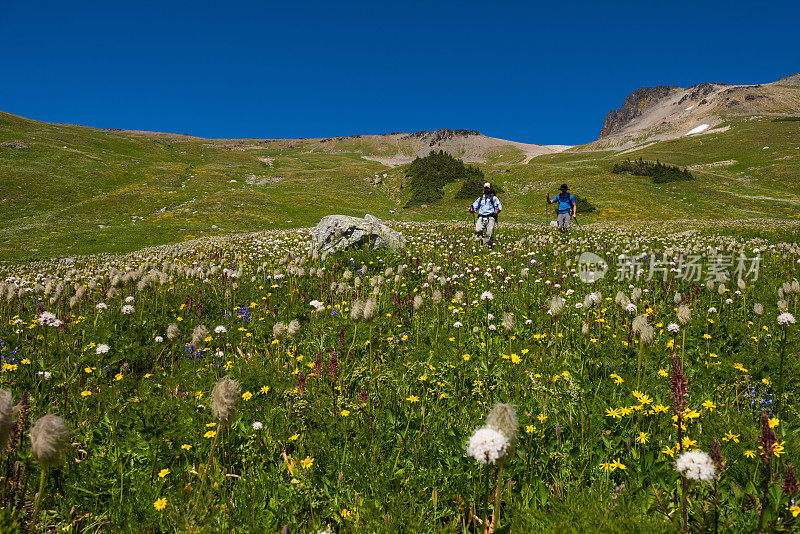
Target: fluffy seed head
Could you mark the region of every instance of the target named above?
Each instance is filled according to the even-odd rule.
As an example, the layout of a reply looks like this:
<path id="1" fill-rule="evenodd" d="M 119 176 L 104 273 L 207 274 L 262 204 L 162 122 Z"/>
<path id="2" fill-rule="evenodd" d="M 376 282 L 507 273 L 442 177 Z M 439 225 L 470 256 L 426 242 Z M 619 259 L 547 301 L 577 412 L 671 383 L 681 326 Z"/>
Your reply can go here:
<path id="1" fill-rule="evenodd" d="M 8 439 L 10 430 L 14 423 L 14 410 L 12 396 L 10 392 L 0 388 L 0 451 L 4 450 L 5 445 Z"/>
<path id="2" fill-rule="evenodd" d="M 639 339 L 640 343 L 644 346 L 649 346 L 653 342 L 654 336 L 654 327 L 648 324 L 645 324 L 642 328 L 639 334 Z"/>
<path id="3" fill-rule="evenodd" d="M 240 397 L 240 387 L 238 382 L 227 376 L 218 381 L 213 389 L 211 406 L 213 418 L 224 423 L 228 423 L 235 415 Z"/>
<path id="4" fill-rule="evenodd" d="M 483 427 L 476 430 L 470 438 L 466 449 L 467 455 L 472 457 L 481 464 L 494 463 L 498 460 L 504 457 L 510 448 L 510 443 L 504 434 L 499 431 L 489 427 Z"/>
<path id="5" fill-rule="evenodd" d="M 34 457 L 44 466 L 55 466 L 63 463 L 64 450 L 70 436 L 70 431 L 64 420 L 60 417 L 55 415 L 45 415 L 35 422 L 30 431 L 30 438 Z"/>
<path id="6" fill-rule="evenodd" d="M 173 323 L 168 326 L 166 333 L 167 337 L 169 341 L 175 341 L 179 337 L 180 333 L 180 329 L 176 323 Z"/>
<path id="7" fill-rule="evenodd" d="M 370 298 L 364 305 L 363 310 L 363 320 L 366 322 L 371 322 L 377 316 L 378 310 L 377 302 L 374 298 Z"/>
<path id="8" fill-rule="evenodd" d="M 363 313 L 365 304 L 364 302 L 359 300 L 354 300 L 351 306 L 351 319 L 356 322 L 360 321 L 363 317 Z"/>
<path id="9" fill-rule="evenodd" d="M 742 279 L 738 279 L 737 281 L 737 285 L 740 291 L 745 291 L 746 287 L 746 282 Z"/>
<path id="10" fill-rule="evenodd" d="M 632 332 L 635 334 L 639 334 L 644 326 L 648 324 L 646 315 L 640 315 L 635 317 L 632 323 Z"/>
<path id="11" fill-rule="evenodd" d="M 287 328 L 287 332 L 290 337 L 295 337 L 299 332 L 301 328 L 300 322 L 296 319 L 293 319 L 289 324 Z"/>
<path id="12" fill-rule="evenodd" d="M 680 455 L 676 461 L 675 467 L 678 472 L 690 479 L 705 482 L 712 482 L 716 474 L 716 469 L 713 461 L 708 454 L 702 451 L 697 450 L 695 451 L 687 451 Z"/>
<path id="13" fill-rule="evenodd" d="M 755 303 L 753 309 L 754 313 L 758 316 L 764 315 L 763 314 L 763 305 L 759 303 Z"/>
<path id="14" fill-rule="evenodd" d="M 686 326 L 690 322 L 692 317 L 691 310 L 685 305 L 679 305 L 677 312 L 678 320 L 681 325 Z"/>
<path id="15" fill-rule="evenodd" d="M 513 317 L 509 312 L 505 312 L 503 317 L 502 324 L 503 328 L 508 335 L 514 332 L 514 321 Z"/>
<path id="16" fill-rule="evenodd" d="M 441 303 L 442 301 L 442 295 L 441 291 L 437 290 L 435 290 L 432 295 L 432 301 L 437 305 Z"/>
<path id="17" fill-rule="evenodd" d="M 557 295 L 551 299 L 549 308 L 548 313 L 553 317 L 557 317 L 563 312 L 565 301 L 561 297 Z"/>
<path id="18" fill-rule="evenodd" d="M 513 405 L 509 403 L 497 403 L 492 408 L 488 414 L 486 419 L 485 426 L 496 430 L 502 433 L 507 438 L 510 447 L 513 447 L 517 439 L 519 425 L 516 411 Z"/>
<path id="19" fill-rule="evenodd" d="M 633 289 L 631 297 L 631 301 L 635 303 L 639 303 L 638 302 L 641 298 L 642 294 L 642 290 L 637 287 Z"/>
<path id="20" fill-rule="evenodd" d="M 195 327 L 192 334 L 192 344 L 196 347 L 200 347 L 204 339 L 208 336 L 209 332 L 208 328 L 202 324 Z"/>
<path id="21" fill-rule="evenodd" d="M 423 302 L 422 295 L 418 295 L 414 297 L 413 302 L 413 307 L 414 311 L 418 311 L 422 308 Z"/>
<path id="22" fill-rule="evenodd" d="M 676 292 L 673 298 L 674 303 L 677 305 L 681 303 L 682 301 L 682 297 L 681 293 L 677 292 Z"/>
<path id="23" fill-rule="evenodd" d="M 273 336 L 277 339 L 283 339 L 286 333 L 286 328 L 283 323 L 279 321 L 273 327 Z"/>

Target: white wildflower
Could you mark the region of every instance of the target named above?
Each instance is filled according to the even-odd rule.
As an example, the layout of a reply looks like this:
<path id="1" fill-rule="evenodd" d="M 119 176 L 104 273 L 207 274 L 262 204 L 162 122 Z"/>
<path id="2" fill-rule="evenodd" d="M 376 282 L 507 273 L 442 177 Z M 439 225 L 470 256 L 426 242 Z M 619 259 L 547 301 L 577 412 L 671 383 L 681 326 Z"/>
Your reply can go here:
<path id="1" fill-rule="evenodd" d="M 676 461 L 675 467 L 678 472 L 690 479 L 706 482 L 710 482 L 714 479 L 716 472 L 714 463 L 708 454 L 702 451 L 697 450 L 695 451 L 687 451 L 680 455 Z"/>
<path id="2" fill-rule="evenodd" d="M 476 430 L 470 438 L 466 449 L 467 455 L 472 457 L 481 464 L 494 463 L 505 456 L 510 447 L 510 443 L 507 437 L 501 432 L 492 428 L 487 427 L 483 427 Z"/>

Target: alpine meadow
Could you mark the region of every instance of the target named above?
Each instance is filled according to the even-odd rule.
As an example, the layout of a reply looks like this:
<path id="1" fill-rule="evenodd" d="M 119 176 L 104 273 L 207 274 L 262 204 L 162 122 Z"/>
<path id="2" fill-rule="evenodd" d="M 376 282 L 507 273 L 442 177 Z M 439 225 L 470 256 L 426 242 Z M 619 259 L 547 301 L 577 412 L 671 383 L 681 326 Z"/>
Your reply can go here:
<path id="1" fill-rule="evenodd" d="M 393 532 L 472 533 L 535 532 L 793 532 L 800 529 L 799 485 L 793 464 L 800 460 L 800 335 L 797 324 L 800 290 L 800 73 L 770 84 L 645 87 L 636 91 L 606 117 L 597 140 L 578 146 L 529 144 L 489 137 L 473 130 L 442 130 L 307 139 L 209 139 L 184 135 L 48 123 L 0 112 L 0 532 Z M 485 187 L 503 203 L 492 247 L 483 246 L 468 208 Z M 562 183 L 577 196 L 572 228 L 561 233 L 554 226 L 558 210 L 547 204 Z M 363 218 L 367 240 L 341 247 L 333 241 L 354 236 L 354 228 L 321 227 L 330 214 Z"/>

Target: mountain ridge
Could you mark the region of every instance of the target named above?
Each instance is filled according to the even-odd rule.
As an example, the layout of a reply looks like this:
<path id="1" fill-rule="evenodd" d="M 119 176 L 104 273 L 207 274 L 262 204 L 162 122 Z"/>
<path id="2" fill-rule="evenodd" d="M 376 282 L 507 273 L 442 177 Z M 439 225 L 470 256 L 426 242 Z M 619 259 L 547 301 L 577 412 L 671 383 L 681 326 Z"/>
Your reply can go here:
<path id="1" fill-rule="evenodd" d="M 800 113 L 800 72 L 770 83 L 746 85 L 735 85 L 718 82 L 702 83 L 684 88 L 672 85 L 638 88 L 626 97 L 619 109 L 613 109 L 606 115 L 597 140 L 589 144 L 589 148 L 603 148 L 626 149 L 648 142 L 675 139 L 681 136 L 712 132 L 732 117 L 763 116 L 792 116 Z"/>

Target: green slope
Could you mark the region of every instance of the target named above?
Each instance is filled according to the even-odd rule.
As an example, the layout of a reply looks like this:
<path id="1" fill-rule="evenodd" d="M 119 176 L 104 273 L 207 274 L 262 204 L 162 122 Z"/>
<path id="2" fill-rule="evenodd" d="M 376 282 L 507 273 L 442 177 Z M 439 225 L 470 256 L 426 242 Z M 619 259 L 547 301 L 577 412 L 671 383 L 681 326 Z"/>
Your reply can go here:
<path id="1" fill-rule="evenodd" d="M 362 158 L 360 154 L 394 155 L 396 147 L 370 144 L 372 140 L 345 138 L 329 143 L 307 140 L 210 140 L 178 135 L 101 130 L 86 127 L 43 123 L 0 112 L 0 259 L 10 261 L 101 252 L 120 252 L 202 236 L 244 231 L 314 225 L 325 214 L 335 213 L 407 220 L 455 219 L 469 222 L 465 202 L 452 199 L 459 184 L 451 184 L 443 200 L 424 208 L 400 209 L 407 197 L 402 167 L 391 168 Z M 583 222 L 633 219 L 796 218 L 800 217 L 800 121 L 765 118 L 732 120 L 727 131 L 664 141 L 628 153 L 593 151 L 578 147 L 563 153 L 536 157 L 527 164 L 509 156 L 500 161 L 487 152 L 487 163 L 480 165 L 490 180 L 503 185 L 504 221 L 547 222 L 552 218 L 544 203 L 544 192 L 553 194 L 563 181 L 599 208 Z M 614 162 L 640 157 L 683 166 L 695 166 L 696 181 L 654 185 L 645 178 L 610 173 Z M 370 185 L 372 176 L 386 173 L 381 186 Z"/>

